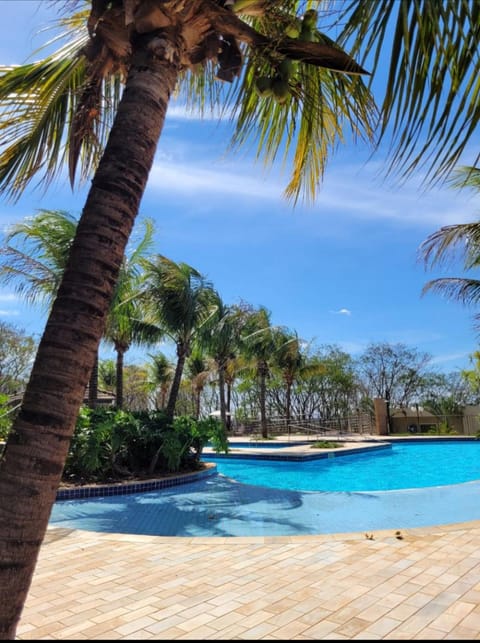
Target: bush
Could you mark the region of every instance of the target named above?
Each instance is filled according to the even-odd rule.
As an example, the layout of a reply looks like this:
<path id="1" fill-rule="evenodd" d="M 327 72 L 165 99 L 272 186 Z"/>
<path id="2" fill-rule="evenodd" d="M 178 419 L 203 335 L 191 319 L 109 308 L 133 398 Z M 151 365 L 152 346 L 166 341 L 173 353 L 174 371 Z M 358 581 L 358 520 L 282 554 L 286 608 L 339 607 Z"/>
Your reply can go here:
<path id="1" fill-rule="evenodd" d="M 64 469 L 63 481 L 88 482 L 96 482 L 171 473 L 181 471 L 192 471 L 198 469 L 203 448 L 210 440 L 215 450 L 228 452 L 228 443 L 223 426 L 219 420 L 210 417 L 203 420 L 196 420 L 189 416 L 179 416 L 170 424 L 162 411 L 134 412 L 105 408 L 92 409 L 85 407 L 80 411 Z"/>

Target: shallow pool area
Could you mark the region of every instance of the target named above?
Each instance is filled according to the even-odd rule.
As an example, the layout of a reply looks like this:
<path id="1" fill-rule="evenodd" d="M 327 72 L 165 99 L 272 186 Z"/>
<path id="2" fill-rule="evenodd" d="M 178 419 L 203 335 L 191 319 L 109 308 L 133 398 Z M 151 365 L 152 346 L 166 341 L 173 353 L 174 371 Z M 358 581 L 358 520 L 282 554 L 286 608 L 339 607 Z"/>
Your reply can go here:
<path id="1" fill-rule="evenodd" d="M 386 529 L 401 529 L 466 522 L 480 519 L 480 475 L 473 481 L 426 486 L 416 489 L 412 478 L 408 489 L 358 491 L 353 489 L 312 491 L 303 489 L 270 487 L 263 484 L 257 473 L 256 484 L 241 482 L 223 473 L 198 478 L 194 481 L 177 486 L 141 493 L 74 500 L 60 500 L 54 503 L 49 526 L 118 533 L 189 537 L 196 536 L 272 536 L 340 533 Z M 453 474 L 463 459 L 457 449 L 447 452 Z M 480 453 L 477 442 L 470 441 L 468 445 L 473 446 L 470 467 L 474 467 Z M 368 463 L 365 454 L 335 458 L 337 466 L 353 457 Z M 275 460 L 279 479 L 286 475 L 280 464 L 299 465 L 304 463 L 297 462 L 281 463 Z M 384 455 L 377 451 L 369 455 L 373 469 L 375 459 Z M 421 465 L 415 457 L 413 470 L 420 472 Z M 449 449 L 457 444 L 453 441 L 443 446 Z M 439 453 L 437 449 L 434 462 L 439 462 Z M 436 446 L 432 440 L 430 447 Z"/>

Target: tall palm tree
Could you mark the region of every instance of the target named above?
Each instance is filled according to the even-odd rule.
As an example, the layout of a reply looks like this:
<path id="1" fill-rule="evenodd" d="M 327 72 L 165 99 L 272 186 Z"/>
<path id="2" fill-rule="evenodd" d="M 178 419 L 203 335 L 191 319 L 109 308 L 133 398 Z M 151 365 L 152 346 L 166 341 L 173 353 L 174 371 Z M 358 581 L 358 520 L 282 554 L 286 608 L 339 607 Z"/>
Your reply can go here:
<path id="1" fill-rule="evenodd" d="M 142 317 L 142 309 L 136 296 L 140 289 L 144 277 L 142 267 L 142 263 L 153 244 L 153 222 L 147 218 L 143 222 L 143 235 L 133 249 L 124 255 L 109 312 L 107 319 L 104 336 L 107 341 L 113 344 L 117 355 L 116 364 L 116 408 L 123 408 L 123 378 L 124 356 L 132 344 L 152 345 L 161 339 L 163 332 L 154 324 L 147 323 Z"/>
<path id="2" fill-rule="evenodd" d="M 463 268 L 466 272 L 480 269 L 480 221 L 444 226 L 430 235 L 419 247 L 419 256 L 428 268 L 432 268 L 452 262 L 457 259 L 463 260 Z M 461 277 L 441 277 L 430 280 L 423 287 L 422 294 L 429 292 L 436 292 L 452 300 L 458 301 L 467 305 L 477 305 L 480 301 L 480 279 L 470 276 Z M 480 185 L 480 168 L 474 167 L 462 167 L 457 169 L 452 180 L 454 186 L 464 188 L 472 188 L 478 192 Z M 474 317 L 476 324 L 480 329 L 480 313 L 476 313 Z"/>
<path id="3" fill-rule="evenodd" d="M 276 349 L 274 353 L 274 366 L 280 370 L 286 389 L 285 412 L 287 431 L 290 435 L 291 415 L 291 396 L 292 388 L 296 378 L 299 374 L 306 363 L 306 357 L 303 350 L 301 341 L 296 332 L 288 329 L 278 328 L 274 334 L 274 338 L 276 345 Z"/>
<path id="4" fill-rule="evenodd" d="M 151 384 L 156 392 L 155 397 L 155 405 L 157 409 L 165 409 L 166 407 L 168 397 L 168 393 L 170 389 L 175 371 L 175 365 L 162 353 L 158 353 L 150 356 L 152 360 L 149 367 Z M 158 394 L 158 388 L 160 389 Z"/>
<path id="5" fill-rule="evenodd" d="M 198 346 L 195 345 L 186 361 L 186 370 L 190 379 L 190 383 L 194 399 L 195 414 L 194 414 L 196 419 L 200 418 L 201 408 L 201 395 L 212 373 L 202 351 Z"/>
<path id="6" fill-rule="evenodd" d="M 158 326 L 169 339 L 175 344 L 177 361 L 166 410 L 167 419 L 173 420 L 176 402 L 186 359 L 190 354 L 193 341 L 201 325 L 211 313 L 214 303 L 212 299 L 213 290 L 209 281 L 194 268 L 183 262 L 177 263 L 161 254 L 143 262 L 145 273 L 144 285 L 139 294 L 139 299 L 143 304 L 147 322 Z"/>
<path id="7" fill-rule="evenodd" d="M 29 217 L 11 227 L 6 235 L 4 247 L 0 248 L 0 278 L 6 283 L 13 283 L 17 292 L 31 304 L 40 303 L 46 312 L 51 308 L 62 278 L 78 223 L 77 218 L 69 212 L 62 210 L 39 209 L 35 216 Z M 96 361 L 89 380 L 88 389 L 89 406 L 95 407 L 98 396 L 98 361 Z"/>
<path id="8" fill-rule="evenodd" d="M 72 185 L 80 162 L 80 177 L 93 177 L 64 273 L 42 337 L 22 405 L 0 462 L 0 558 L 0 582 L 5 599 L 0 606 L 0 638 L 13 639 L 35 568 L 81 402 L 95 360 L 124 253 L 146 185 L 171 95 L 182 89 L 189 106 L 221 102 L 234 107 L 236 118 L 235 142 L 239 144 L 256 137 L 262 157 L 272 162 L 285 144 L 293 165 L 292 178 L 286 193 L 295 199 L 302 190 L 313 196 L 323 176 L 326 160 L 349 129 L 354 135 L 372 137 L 376 115 L 371 95 L 362 80 L 364 69 L 316 28 L 317 14 L 305 21 L 303 12 L 321 6 L 319 2 L 288 0 L 226 3 L 222 0 L 138 0 L 93 0 L 80 6 L 87 8 L 64 21 L 70 36 L 61 51 L 35 63 L 0 70 L 0 132 L 4 143 L 0 155 L 0 192 L 16 198 L 40 171 L 47 183 L 58 175 L 67 159 Z M 431 50 L 433 67 L 438 59 L 445 64 L 435 73 L 445 93 L 454 88 L 458 109 L 449 101 L 443 111 L 434 100 L 430 114 L 402 101 L 405 91 L 393 96 L 407 116 L 398 129 L 430 121 L 435 144 L 443 142 L 458 124 L 462 142 L 472 135 L 480 108 L 472 99 L 480 65 L 477 55 L 479 22 L 477 5 L 448 0 L 442 3 L 428 3 L 429 20 L 410 21 L 410 30 L 404 30 L 404 42 L 428 42 L 437 18 L 443 27 Z M 403 89 L 414 83 L 417 94 L 435 95 L 430 83 L 415 82 L 426 62 L 419 44 L 398 58 L 398 45 L 388 53 L 403 76 Z M 419 5 L 416 0 L 399 3 L 352 0 L 352 6 L 363 7 L 364 25 L 376 17 L 372 6 Z M 289 73 L 289 60 L 298 61 L 296 76 Z M 445 162 L 456 160 L 457 145 Z M 231 91 L 223 92 L 222 82 L 231 83 Z M 425 157 L 431 148 L 425 144 L 420 150 Z M 289 35 L 300 21 L 295 38 Z M 402 26 L 404 16 L 399 14 L 398 25 Z M 267 77 L 270 87 L 258 79 Z M 450 113 L 453 123 L 445 123 Z"/>
<path id="9" fill-rule="evenodd" d="M 234 359 L 239 351 L 239 340 L 243 323 L 246 317 L 240 307 L 226 305 L 222 300 L 219 294 L 215 292 L 214 301 L 215 308 L 212 314 L 202 328 L 199 339 L 200 343 L 215 362 L 218 375 L 220 410 L 220 418 L 225 427 L 229 426 L 229 415 L 230 411 L 226 398 L 226 373 L 229 362 Z"/>
<path id="10" fill-rule="evenodd" d="M 271 324 L 270 320 L 271 314 L 265 307 L 260 307 L 259 309 L 251 311 L 247 317 L 244 324 L 241 337 L 242 353 L 253 362 L 255 374 L 258 380 L 259 394 L 260 425 L 263 438 L 268 438 L 268 429 L 266 407 L 266 381 L 270 373 L 270 368 L 276 348 L 275 334 L 276 330 Z"/>

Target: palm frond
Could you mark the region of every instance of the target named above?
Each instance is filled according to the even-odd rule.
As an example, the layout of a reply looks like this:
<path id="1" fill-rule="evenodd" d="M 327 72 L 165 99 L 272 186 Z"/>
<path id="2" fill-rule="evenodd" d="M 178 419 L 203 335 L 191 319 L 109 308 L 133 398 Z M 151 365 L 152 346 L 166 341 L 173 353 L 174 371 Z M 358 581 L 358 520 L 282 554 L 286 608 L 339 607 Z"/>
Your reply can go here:
<path id="1" fill-rule="evenodd" d="M 480 37 L 480 3 L 467 0 L 443 0 L 437 3 L 426 0 L 375 0 L 350 0 L 339 13 L 338 24 L 344 25 L 339 41 L 351 45 L 350 51 L 362 63 L 369 60 L 373 80 L 383 69 L 388 68 L 385 92 L 380 105 L 382 120 L 378 143 L 392 133 L 390 161 L 386 172 L 398 172 L 401 178 L 405 178 L 421 167 L 425 182 L 434 182 L 448 177 L 477 129 L 480 115 L 480 58 L 478 54 L 478 44 Z"/>
<path id="2" fill-rule="evenodd" d="M 426 283 L 422 290 L 422 295 L 431 291 L 442 295 L 448 299 L 458 301 L 463 304 L 470 305 L 477 305 L 480 301 L 480 280 L 461 278 L 437 278 Z"/>
<path id="3" fill-rule="evenodd" d="M 423 262 L 431 267 L 444 264 L 462 257 L 464 269 L 468 270 L 480 266 L 480 224 L 476 222 L 464 224 L 457 224 L 443 227 L 433 233 L 420 245 L 418 253 Z"/>
<path id="4" fill-rule="evenodd" d="M 87 60 L 84 54 L 88 39 L 84 11 L 59 21 L 66 30 L 53 40 L 67 40 L 55 53 L 37 61 L 18 66 L 0 68 L 0 192 L 14 199 L 18 198 L 33 177 L 40 173 L 39 182 L 46 187 L 59 176 L 67 160 L 70 159 L 70 175 L 73 184 L 76 161 L 80 155 L 83 162 L 79 181 L 85 180 L 98 163 L 109 132 L 121 89 L 118 75 L 105 76 L 97 89 L 95 104 L 90 104 L 88 110 L 78 109 L 91 73 Z M 83 115 L 83 126 L 79 129 L 79 115 Z M 52 40 L 44 46 L 52 45 Z"/>

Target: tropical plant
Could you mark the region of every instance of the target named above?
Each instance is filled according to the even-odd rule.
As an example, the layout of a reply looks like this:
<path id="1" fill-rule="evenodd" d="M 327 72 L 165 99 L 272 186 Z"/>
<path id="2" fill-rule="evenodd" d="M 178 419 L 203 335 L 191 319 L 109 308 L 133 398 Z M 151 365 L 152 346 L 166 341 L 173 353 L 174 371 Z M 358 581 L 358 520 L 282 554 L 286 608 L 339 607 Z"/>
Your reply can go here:
<path id="1" fill-rule="evenodd" d="M 149 379 L 155 394 L 155 408 L 160 409 L 165 409 L 166 407 L 168 397 L 168 393 L 170 389 L 175 371 L 175 366 L 162 352 L 155 355 L 149 355 L 152 361 L 149 365 Z"/>
<path id="2" fill-rule="evenodd" d="M 173 420 L 176 402 L 186 359 L 190 355 L 193 341 L 201 326 L 212 312 L 212 287 L 209 281 L 194 268 L 183 262 L 177 263 L 161 254 L 143 262 L 145 272 L 143 285 L 138 295 L 138 301 L 142 302 L 147 323 L 157 326 L 175 345 L 177 358 L 175 371 L 171 385 L 166 410 L 167 417 Z"/>
<path id="3" fill-rule="evenodd" d="M 197 344 L 192 350 L 186 361 L 186 371 L 189 377 L 189 384 L 190 384 L 194 399 L 194 416 L 197 421 L 199 419 L 201 411 L 201 395 L 211 375 L 211 371 L 201 349 Z"/>
<path id="4" fill-rule="evenodd" d="M 291 401 L 292 387 L 296 378 L 300 373 L 306 362 L 306 356 L 302 348 L 302 343 L 297 333 L 288 329 L 278 328 L 274 334 L 274 338 L 276 343 L 276 349 L 274 353 L 274 366 L 279 369 L 286 388 L 285 411 L 285 417 L 288 435 L 290 433 L 291 409 Z"/>
<path id="5" fill-rule="evenodd" d="M 220 418 L 224 426 L 228 428 L 229 424 L 230 411 L 226 396 L 226 387 L 227 371 L 229 366 L 238 354 L 240 345 L 239 340 L 244 322 L 245 315 L 241 307 L 226 305 L 218 293 L 214 293 L 214 311 L 202 327 L 199 338 L 200 344 L 214 361 L 218 375 L 218 384 L 220 408 Z"/>
<path id="6" fill-rule="evenodd" d="M 36 342 L 34 338 L 26 334 L 24 330 L 0 320 L 0 393 L 10 395 L 17 394 L 22 392 L 29 375 L 36 348 Z"/>
<path id="7" fill-rule="evenodd" d="M 261 307 L 256 310 L 252 310 L 245 319 L 240 340 L 242 353 L 252 362 L 254 372 L 258 382 L 259 394 L 259 407 L 261 432 L 264 439 L 268 438 L 268 430 L 266 404 L 266 383 L 270 373 L 270 368 L 273 362 L 275 352 L 277 347 L 275 339 L 275 330 L 270 321 L 271 313 L 265 307 Z"/>
<path id="8" fill-rule="evenodd" d="M 122 409 L 124 402 L 124 392 L 123 388 L 124 376 L 124 356 L 132 344 L 145 345 L 153 345 L 162 338 L 163 331 L 154 324 L 147 323 L 142 317 L 142 310 L 136 295 L 140 291 L 143 278 L 142 263 L 152 246 L 153 240 L 153 222 L 146 218 L 143 222 L 143 235 L 135 246 L 124 255 L 110 308 L 104 333 L 105 340 L 113 345 L 117 354 L 116 367 L 116 407 Z"/>
<path id="9" fill-rule="evenodd" d="M 427 267 L 432 268 L 450 263 L 458 259 L 463 260 L 463 268 L 466 273 L 480 269 L 480 222 L 475 222 L 444 226 L 427 237 L 419 247 L 419 256 Z M 422 295 L 431 292 L 439 293 L 449 299 L 468 305 L 477 305 L 480 301 L 480 279 L 470 276 L 462 277 L 441 277 L 427 281 L 422 290 Z M 457 168 L 452 182 L 456 187 L 473 188 L 478 193 L 480 186 L 480 168 L 472 167 Z M 476 313 L 474 317 L 476 326 L 480 329 L 480 313 Z"/>
<path id="10" fill-rule="evenodd" d="M 94 364 L 126 246 L 143 195 L 171 96 L 185 97 L 188 106 L 233 106 L 236 117 L 235 144 L 256 139 L 267 161 L 273 161 L 280 149 L 286 149 L 286 159 L 293 159 L 293 171 L 286 195 L 313 194 L 321 181 L 327 158 L 349 129 L 355 136 L 372 137 L 376 114 L 371 95 L 363 82 L 364 69 L 314 25 L 325 15 L 314 12 L 320 2 L 283 0 L 274 3 L 213 0 L 140 0 L 136 5 L 126 0 L 97 0 L 79 5 L 83 9 L 63 22 L 68 31 L 67 45 L 45 59 L 12 68 L 3 68 L 0 77 L 0 133 L 3 143 L 0 155 L 0 192 L 16 198 L 39 172 L 46 184 L 60 174 L 67 159 L 72 185 L 80 163 L 80 177 L 93 178 L 59 289 L 48 318 L 22 405 L 0 463 L 0 555 L 3 561 L 0 577 L 5 599 L 0 607 L 0 638 L 13 639 L 31 581 L 86 385 Z M 399 29 L 409 46 L 400 57 L 397 38 L 388 54 L 402 90 L 390 96 L 398 105 L 397 130 L 401 141 L 402 127 L 413 134 L 405 140 L 416 144 L 415 128 L 425 122 L 432 139 L 436 133 L 446 151 L 445 139 L 466 141 L 478 123 L 478 106 L 475 101 L 478 73 L 478 5 L 448 0 L 444 3 L 425 2 L 425 8 L 415 0 L 398 3 L 352 0 L 345 31 L 360 32 L 367 47 L 387 34 L 377 12 L 396 13 Z M 413 85 L 417 96 L 433 98 L 431 109 L 408 103 L 408 89 Z M 261 96 L 257 80 L 265 73 L 272 79 L 272 95 Z M 413 7 L 420 15 L 404 29 L 405 7 Z M 286 58 L 299 62 L 292 76 L 283 63 Z M 292 39 L 290 26 L 300 18 L 302 27 Z M 457 144 L 444 163 L 456 161 L 459 148 Z M 453 99 L 441 110 L 438 103 L 444 95 Z M 221 80 L 231 82 L 232 91 L 224 91 Z M 431 150 L 427 143 L 419 149 L 424 156 Z M 12 521 L 11 507 L 21 508 Z M 384 56 L 372 57 L 376 66 Z M 273 80 L 279 81 L 273 97 Z"/>

